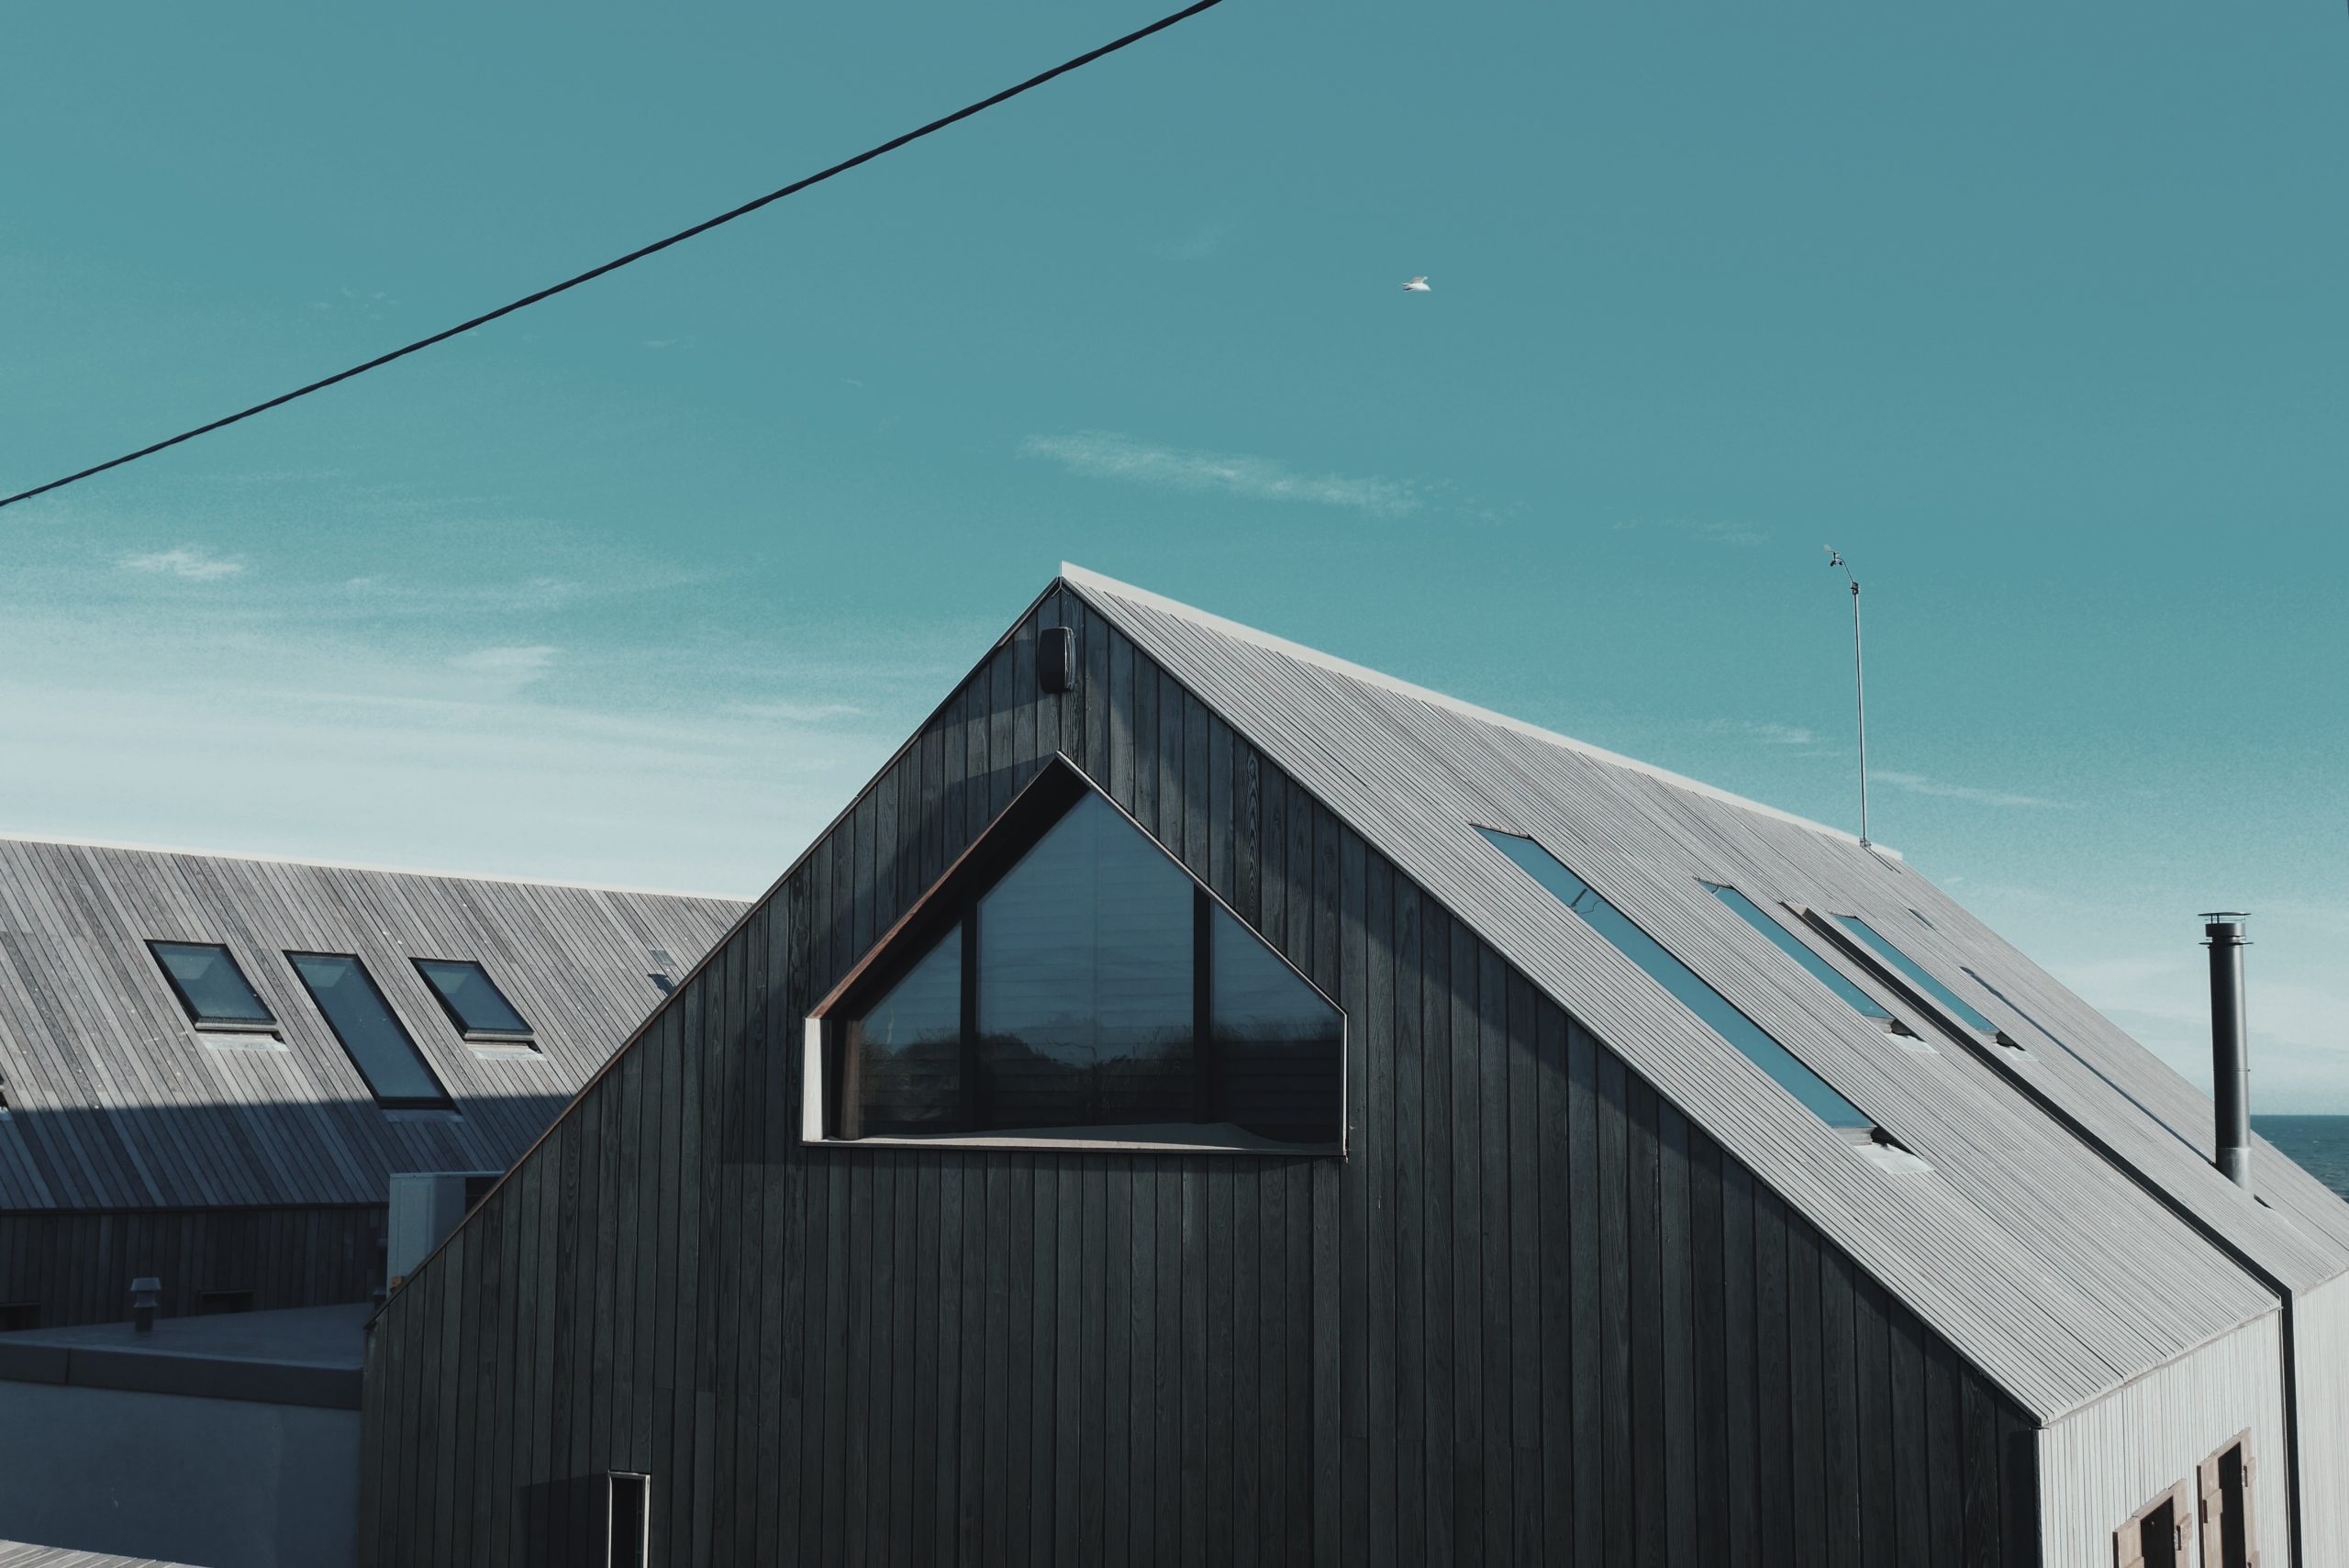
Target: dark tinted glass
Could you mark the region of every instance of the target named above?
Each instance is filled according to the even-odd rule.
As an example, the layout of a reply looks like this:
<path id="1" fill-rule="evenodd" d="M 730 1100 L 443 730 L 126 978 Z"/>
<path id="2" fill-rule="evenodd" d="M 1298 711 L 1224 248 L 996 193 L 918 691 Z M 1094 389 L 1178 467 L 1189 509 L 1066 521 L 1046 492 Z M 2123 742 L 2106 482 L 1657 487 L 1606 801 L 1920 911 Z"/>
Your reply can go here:
<path id="1" fill-rule="evenodd" d="M 417 960 L 416 964 L 463 1031 L 527 1036 L 530 1028 L 493 984 L 480 963 L 469 961 Z"/>
<path id="2" fill-rule="evenodd" d="M 1084 1126 L 1141 1126 L 1194 1120 L 1196 1070 L 1193 1048 L 1193 884 L 1177 867 L 1096 795 L 1074 806 L 978 904 L 979 1109 L 985 1129 L 1012 1131 Z"/>
<path id="3" fill-rule="evenodd" d="M 1698 1017 L 1825 1122 L 1839 1128 L 1864 1129 L 1874 1125 L 1868 1118 L 1618 909 L 1533 840 L 1480 828 L 1486 840 L 1623 953 Z"/>
<path id="4" fill-rule="evenodd" d="M 1054 822 L 922 957 L 859 1016 L 843 1019 L 838 1127 L 840 1137 L 1043 1136 L 1237 1147 L 1338 1142 L 1343 1025 L 1341 1014 L 1107 801 L 1087 794 Z M 961 1026 L 966 1002 L 978 1028 L 966 1051 Z M 1200 942 L 1207 942 L 1206 985 L 1197 972 Z"/>
<path id="5" fill-rule="evenodd" d="M 1210 1002 L 1219 1095 L 1227 1118 L 1241 1129 L 1264 1138 L 1297 1143 L 1336 1143 L 1343 1028 L 1339 1012 L 1228 911 L 1219 906 L 1212 907 Z"/>
<path id="6" fill-rule="evenodd" d="M 358 960 L 349 955 L 291 953 L 286 955 L 379 1101 L 389 1107 L 447 1105 L 446 1094 L 430 1073 L 411 1040 Z"/>
<path id="7" fill-rule="evenodd" d="M 1987 1034 L 1996 1034 L 1997 1026 L 1856 916 L 1837 915 L 1835 918 L 1968 1027 Z"/>
<path id="8" fill-rule="evenodd" d="M 1791 931 L 1772 917 L 1735 888 L 1705 884 L 1726 905 L 1854 1009 L 1875 1019 L 1888 1020 L 1892 1015 Z"/>
<path id="9" fill-rule="evenodd" d="M 241 1024 L 266 1027 L 274 1025 L 273 1017 L 250 986 L 223 945 L 157 941 L 149 943 L 192 1020 L 206 1024 Z"/>
<path id="10" fill-rule="evenodd" d="M 615 1473 L 610 1476 L 610 1505 L 608 1568 L 645 1568 L 648 1559 L 649 1520 L 649 1478 L 641 1475 Z"/>
<path id="11" fill-rule="evenodd" d="M 849 1023 L 842 1136 L 920 1136 L 952 1132 L 960 1128 L 961 965 L 962 929 L 958 924 L 862 1018 Z"/>

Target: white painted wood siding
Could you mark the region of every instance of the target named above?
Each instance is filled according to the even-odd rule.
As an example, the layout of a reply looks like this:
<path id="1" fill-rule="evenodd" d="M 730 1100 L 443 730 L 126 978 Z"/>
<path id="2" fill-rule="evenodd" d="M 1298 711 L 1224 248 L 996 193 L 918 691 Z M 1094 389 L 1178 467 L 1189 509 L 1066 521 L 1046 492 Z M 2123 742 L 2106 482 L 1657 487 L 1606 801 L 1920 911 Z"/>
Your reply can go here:
<path id="1" fill-rule="evenodd" d="M 2256 1468 L 2257 1517 L 2263 1563 L 2288 1564 L 2283 1441 L 2280 1310 L 2254 1320 L 2171 1363 L 2137 1379 L 2043 1430 L 2039 1437 L 2043 1561 L 2052 1568 L 2093 1568 L 2112 1562 L 2112 1532 L 2165 1491 L 2193 1481 L 2199 1463 L 2248 1429 Z M 2307 1568 L 2339 1563 L 2341 1558 L 2310 1553 Z M 2199 1545 L 2193 1545 L 2185 1562 L 2199 1565 Z"/>
<path id="2" fill-rule="evenodd" d="M 2307 1568 L 2343 1568 L 2349 1563 L 2349 1280 L 2339 1280 L 2298 1297 L 2295 1313 L 2303 1529 Z"/>

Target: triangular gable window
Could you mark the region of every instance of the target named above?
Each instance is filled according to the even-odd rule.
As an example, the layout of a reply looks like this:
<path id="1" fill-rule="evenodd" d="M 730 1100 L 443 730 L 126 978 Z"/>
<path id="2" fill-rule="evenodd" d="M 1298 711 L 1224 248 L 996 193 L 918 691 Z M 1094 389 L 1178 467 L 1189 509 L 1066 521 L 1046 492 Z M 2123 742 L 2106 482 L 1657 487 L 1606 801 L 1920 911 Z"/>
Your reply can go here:
<path id="1" fill-rule="evenodd" d="M 1152 1146 L 1295 1152 L 1339 1146 L 1343 1021 L 1338 1009 L 1067 763 L 1055 762 L 1017 800 L 818 1012 L 810 1040 L 821 1061 L 821 1124 L 809 1131 L 828 1140 Z"/>

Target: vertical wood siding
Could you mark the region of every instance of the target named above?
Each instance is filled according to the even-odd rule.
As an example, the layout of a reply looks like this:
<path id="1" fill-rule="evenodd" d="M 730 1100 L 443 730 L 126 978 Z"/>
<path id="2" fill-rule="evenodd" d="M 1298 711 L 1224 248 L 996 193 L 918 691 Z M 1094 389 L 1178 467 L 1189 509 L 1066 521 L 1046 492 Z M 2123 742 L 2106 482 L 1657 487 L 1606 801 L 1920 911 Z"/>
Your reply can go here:
<path id="1" fill-rule="evenodd" d="M 2048 1427 L 2038 1434 L 2040 1497 L 2046 1557 L 2050 1564 L 2110 1563 L 2115 1530 L 2165 1492 L 2193 1481 L 2199 1463 L 2247 1429 L 2258 1467 L 2260 1549 L 2264 1564 L 2288 1563 L 2278 1313 L 2270 1313 Z M 2313 1551 L 2304 1560 L 2312 1565 L 2338 1562 L 2335 1557 Z"/>
<path id="2" fill-rule="evenodd" d="M 130 1280 L 149 1275 L 163 1282 L 159 1311 L 165 1317 L 193 1316 L 205 1291 L 251 1291 L 254 1310 L 365 1302 L 382 1280 L 384 1207 L 377 1206 L 0 1215 L 0 1304 L 33 1303 L 43 1327 L 128 1320 Z"/>
<path id="3" fill-rule="evenodd" d="M 1099 617 L 1059 594 L 1008 639 L 377 1320 L 369 1342 L 362 1553 L 380 1565 L 593 1562 L 607 1469 L 649 1473 L 658 1562 L 1672 1563 L 2037 1563 L 2035 1451 L 2024 1416 L 1710 1137 Z M 802 1017 L 1055 750 L 1067 754 L 1348 1012 L 1348 1159 L 808 1148 L 798 1140 Z M 1076 626 L 1084 680 L 1067 697 L 1040 697 L 1030 668 L 1037 625 Z"/>

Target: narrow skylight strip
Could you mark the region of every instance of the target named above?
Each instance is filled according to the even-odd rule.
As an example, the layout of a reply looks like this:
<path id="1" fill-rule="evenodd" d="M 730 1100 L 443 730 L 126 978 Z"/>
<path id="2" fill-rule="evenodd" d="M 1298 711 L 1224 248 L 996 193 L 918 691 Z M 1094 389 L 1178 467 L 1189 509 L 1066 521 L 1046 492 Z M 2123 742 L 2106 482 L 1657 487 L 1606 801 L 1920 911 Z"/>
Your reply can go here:
<path id="1" fill-rule="evenodd" d="M 1636 924 L 1532 840 L 1479 826 L 1477 831 L 1535 882 L 1569 908 L 1721 1037 L 1828 1125 L 1844 1129 L 1872 1129 L 1872 1120 Z"/>
<path id="2" fill-rule="evenodd" d="M 1703 884 L 1747 923 L 1818 979 L 1854 1009 L 1873 1019 L 1889 1023 L 1893 1015 L 1806 943 L 1734 887 L 1708 883 Z"/>
<path id="3" fill-rule="evenodd" d="M 1998 1034 L 1998 1026 L 1856 916 L 1838 914 L 1833 917 L 1858 937 L 1967 1026 L 1984 1034 Z"/>

